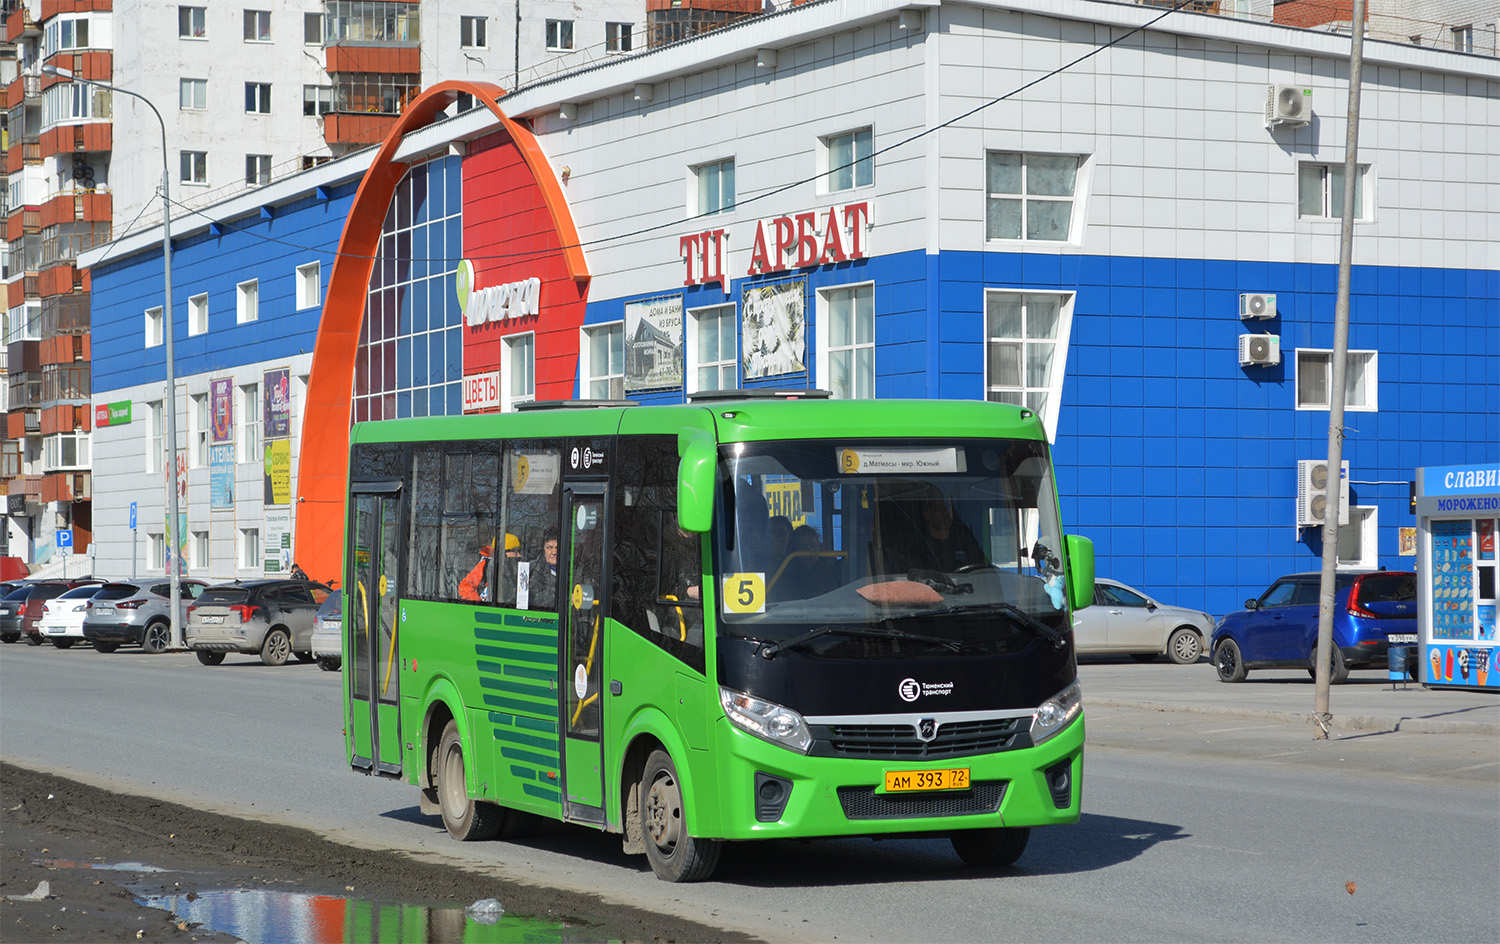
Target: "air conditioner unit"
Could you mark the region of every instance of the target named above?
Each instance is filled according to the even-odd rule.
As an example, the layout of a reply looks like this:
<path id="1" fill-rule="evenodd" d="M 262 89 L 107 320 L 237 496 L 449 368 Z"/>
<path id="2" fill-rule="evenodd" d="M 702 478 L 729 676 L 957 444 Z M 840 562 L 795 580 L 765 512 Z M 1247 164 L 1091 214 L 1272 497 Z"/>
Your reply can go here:
<path id="1" fill-rule="evenodd" d="M 1312 117 L 1311 100 L 1312 90 L 1306 87 L 1277 84 L 1268 85 L 1268 95 L 1265 107 L 1265 121 L 1268 126 L 1287 124 L 1301 125 L 1310 123 Z"/>
<path id="2" fill-rule="evenodd" d="M 1329 502 L 1333 500 L 1327 460 L 1299 460 L 1297 471 L 1297 524 L 1300 527 L 1325 525 Z M 1341 471 L 1337 488 L 1339 524 L 1343 526 L 1349 524 L 1349 464 L 1346 460 L 1341 463 Z"/>
<path id="3" fill-rule="evenodd" d="M 1273 366 L 1281 363 L 1280 342 L 1279 336 L 1270 334 L 1251 334 L 1239 336 L 1239 361 L 1241 366 Z"/>
<path id="4" fill-rule="evenodd" d="M 1263 294 L 1241 293 L 1240 298 L 1240 316 L 1241 320 L 1270 319 L 1277 317 L 1276 294 Z"/>

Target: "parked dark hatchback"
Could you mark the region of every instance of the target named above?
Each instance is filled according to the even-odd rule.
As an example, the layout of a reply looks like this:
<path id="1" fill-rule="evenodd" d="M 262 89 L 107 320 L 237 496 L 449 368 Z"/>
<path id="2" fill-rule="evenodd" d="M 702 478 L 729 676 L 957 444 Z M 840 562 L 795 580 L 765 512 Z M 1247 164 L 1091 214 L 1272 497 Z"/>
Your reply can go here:
<path id="1" fill-rule="evenodd" d="M 92 578 L 83 578 L 72 580 L 46 581 L 25 584 L 15 590 L 0 601 L 0 642 L 13 643 L 24 635 L 29 645 L 40 645 L 43 639 L 36 627 L 42 615 L 45 602 L 58 596 L 70 589 L 87 584 L 98 584 L 103 582 Z"/>
<path id="2" fill-rule="evenodd" d="M 1258 598 L 1246 600 L 1246 609 L 1221 617 L 1215 630 L 1212 645 L 1213 661 L 1221 681 L 1244 681 L 1248 669 L 1266 667 L 1298 667 L 1314 674 L 1313 654 L 1317 644 L 1320 573 L 1305 573 L 1283 576 Z M 1336 573 L 1332 634 L 1333 648 L 1330 677 L 1334 683 L 1345 681 L 1351 668 L 1387 668 L 1390 645 L 1416 645 L 1417 631 L 1416 575 L 1410 572 L 1373 571 Z"/>
<path id="3" fill-rule="evenodd" d="M 311 636 L 316 612 L 332 591 L 323 584 L 297 579 L 268 579 L 217 585 L 205 589 L 186 613 L 185 642 L 203 665 L 221 664 L 227 652 L 258 653 L 264 664 L 282 666 L 292 654 L 300 661 L 311 661 Z"/>

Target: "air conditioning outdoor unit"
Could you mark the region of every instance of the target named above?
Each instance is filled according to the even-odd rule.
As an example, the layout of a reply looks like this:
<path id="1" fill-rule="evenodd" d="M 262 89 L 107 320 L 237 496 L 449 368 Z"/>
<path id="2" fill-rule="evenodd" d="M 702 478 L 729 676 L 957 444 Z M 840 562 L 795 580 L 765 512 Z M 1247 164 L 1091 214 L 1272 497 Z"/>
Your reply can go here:
<path id="1" fill-rule="evenodd" d="M 1239 336 L 1239 362 L 1241 366 L 1273 366 L 1281 363 L 1280 342 L 1279 336 L 1270 334 L 1251 334 Z"/>
<path id="2" fill-rule="evenodd" d="M 1241 320 L 1270 319 L 1277 317 L 1276 294 L 1242 293 L 1240 297 L 1240 316 Z"/>
<path id="3" fill-rule="evenodd" d="M 1320 526 L 1325 524 L 1329 504 L 1334 498 L 1327 460 L 1299 460 L 1297 471 L 1297 527 Z M 1337 486 L 1339 525 L 1349 524 L 1349 464 L 1346 460 L 1341 463 L 1341 472 Z"/>
<path id="4" fill-rule="evenodd" d="M 1265 108 L 1265 121 L 1268 126 L 1284 124 L 1302 125 L 1310 123 L 1312 117 L 1311 100 L 1312 90 L 1306 87 L 1280 84 L 1268 85 L 1268 95 Z"/>

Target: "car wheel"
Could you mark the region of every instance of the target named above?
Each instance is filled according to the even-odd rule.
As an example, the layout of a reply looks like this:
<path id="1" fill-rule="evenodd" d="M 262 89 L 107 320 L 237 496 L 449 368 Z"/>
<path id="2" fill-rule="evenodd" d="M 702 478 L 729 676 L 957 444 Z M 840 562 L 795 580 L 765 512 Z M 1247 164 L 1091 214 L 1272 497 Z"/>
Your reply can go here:
<path id="1" fill-rule="evenodd" d="M 1330 670 L 1329 679 L 1331 684 L 1341 684 L 1348 680 L 1349 671 L 1341 649 L 1334 643 L 1331 647 Z M 1310 677 L 1316 681 L 1316 669 L 1314 665 L 1308 669 Z"/>
<path id="2" fill-rule="evenodd" d="M 966 864 L 973 867 L 1004 866 L 1014 863 L 1024 851 L 1029 839 L 1030 829 L 1025 827 L 964 830 L 951 834 L 950 839 L 955 851 Z"/>
<path id="3" fill-rule="evenodd" d="M 37 634 L 27 633 L 25 636 L 26 643 L 31 646 L 39 646 L 41 643 L 41 637 Z"/>
<path id="4" fill-rule="evenodd" d="M 309 663 L 315 661 L 310 651 L 296 651 L 292 654 L 298 663 Z"/>
<path id="5" fill-rule="evenodd" d="M 439 745 L 437 757 L 437 791 L 442 819 L 445 827 L 454 838 L 460 841 L 481 841 L 495 838 L 502 824 L 503 812 L 497 805 L 472 799 L 468 795 L 466 784 L 466 767 L 461 737 L 454 722 L 450 720 L 445 727 Z"/>
<path id="6" fill-rule="evenodd" d="M 1214 661 L 1219 679 L 1223 682 L 1241 682 L 1247 677 L 1247 671 L 1244 666 L 1240 650 L 1235 640 L 1226 638 L 1220 641 L 1215 650 Z"/>
<path id="7" fill-rule="evenodd" d="M 1192 629 L 1184 627 L 1180 627 L 1172 633 L 1168 640 L 1167 653 L 1172 662 L 1179 665 L 1185 665 L 1197 663 L 1202 654 L 1202 640 L 1198 633 Z"/>
<path id="8" fill-rule="evenodd" d="M 8 644 L 12 644 L 18 641 L 19 637 L 19 634 L 7 634 L 3 635 L 0 635 L 0 643 Z"/>
<path id="9" fill-rule="evenodd" d="M 722 850 L 720 843 L 691 836 L 686 825 L 685 800 L 673 761 L 667 752 L 657 749 L 648 757 L 640 787 L 640 816 L 648 861 L 659 879 L 670 882 L 690 882 L 708 879 L 716 869 Z"/>
<path id="10" fill-rule="evenodd" d="M 101 640 L 93 640 L 92 645 L 96 652 L 107 654 L 115 651 L 120 647 L 120 642 Z"/>
<path id="11" fill-rule="evenodd" d="M 221 652 L 200 650 L 195 653 L 198 660 L 202 665 L 209 666 L 216 666 L 221 664 L 225 658 L 225 653 Z"/>
<path id="12" fill-rule="evenodd" d="M 321 657 L 316 660 L 319 668 L 324 671 L 331 672 L 336 672 L 340 670 L 342 660 L 338 657 Z"/>
<path id="13" fill-rule="evenodd" d="M 168 624 L 162 621 L 153 621 L 145 629 L 142 634 L 141 647 L 145 652 L 152 654 L 160 654 L 166 652 L 170 645 L 170 628 Z"/>
<path id="14" fill-rule="evenodd" d="M 267 632 L 260 651 L 261 662 L 268 666 L 280 666 L 286 663 L 291 653 L 291 641 L 286 631 L 280 628 L 273 628 Z"/>
<path id="15" fill-rule="evenodd" d="M 72 647 L 76 640 L 71 638 L 55 638 L 51 640 L 54 647 L 58 649 L 68 649 Z"/>

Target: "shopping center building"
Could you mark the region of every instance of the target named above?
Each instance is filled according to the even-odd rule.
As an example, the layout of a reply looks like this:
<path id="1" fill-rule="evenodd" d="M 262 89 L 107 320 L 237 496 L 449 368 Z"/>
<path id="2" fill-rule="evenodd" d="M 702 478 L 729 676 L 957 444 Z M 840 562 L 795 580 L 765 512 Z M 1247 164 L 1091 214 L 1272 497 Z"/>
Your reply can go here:
<path id="1" fill-rule="evenodd" d="M 513 408 L 519 400 L 597 397 L 680 403 L 695 389 L 823 387 L 840 397 L 998 399 L 1032 406 L 1052 433 L 1066 528 L 1094 539 L 1099 571 L 1171 602 L 1224 613 L 1286 571 L 1318 569 L 1316 459 L 1326 456 L 1349 88 L 1348 37 L 1151 7 L 1091 2 L 826 0 L 502 93 L 482 84 L 442 83 L 412 102 L 388 142 L 173 220 L 173 308 L 185 559 L 192 574 L 218 579 L 277 571 L 295 559 L 317 577 L 336 577 L 347 422 Z M 1500 63 L 1495 58 L 1369 41 L 1364 50 L 1344 450 L 1350 511 L 1339 554 L 1346 566 L 1415 568 L 1403 540 L 1415 525 L 1409 486 L 1416 468 L 1500 460 Z M 138 232 L 83 257 L 92 272 L 96 574 L 160 571 L 167 556 L 164 376 L 161 230 Z M 492 105 L 452 117 L 442 109 L 463 93 Z"/>

